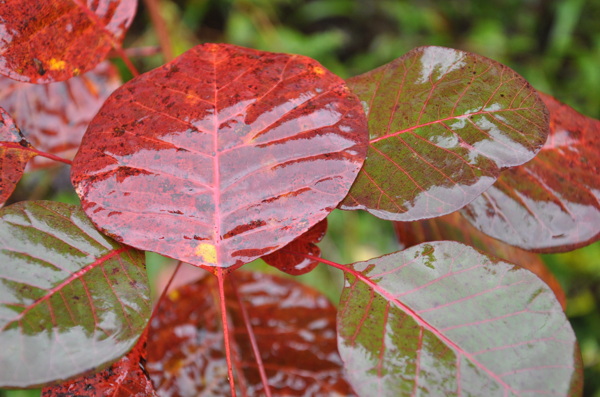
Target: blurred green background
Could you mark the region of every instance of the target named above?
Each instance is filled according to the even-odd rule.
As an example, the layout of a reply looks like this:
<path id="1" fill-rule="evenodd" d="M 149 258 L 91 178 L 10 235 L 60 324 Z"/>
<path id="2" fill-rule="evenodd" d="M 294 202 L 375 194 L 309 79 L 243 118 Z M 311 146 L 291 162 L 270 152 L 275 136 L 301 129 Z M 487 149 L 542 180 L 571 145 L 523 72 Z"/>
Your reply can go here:
<path id="1" fill-rule="evenodd" d="M 415 47 L 425 45 L 441 45 L 478 53 L 508 65 L 526 78 L 536 88 L 552 95 L 588 116 L 600 119 L 600 0 L 572 0 L 558 1 L 536 0 L 461 1 L 339 0 L 161 0 L 160 10 L 167 23 L 174 50 L 178 54 L 201 42 L 225 42 L 270 51 L 302 54 L 315 58 L 332 71 L 345 78 L 362 73 L 391 61 Z M 544 255 L 544 259 L 562 284 L 568 296 L 568 314 L 580 342 L 585 368 L 585 396 L 600 396 L 600 243 L 567 254 Z M 364 213 L 335 211 L 331 216 L 329 234 L 321 245 L 326 258 L 344 263 L 370 258 L 397 250 L 391 226 Z M 125 47 L 156 45 L 158 40 L 142 0 L 138 14 L 125 43 Z M 35 185 L 37 197 L 70 202 L 76 200 L 71 191 L 63 191 L 64 184 L 41 183 L 50 180 L 46 174 L 32 174 L 19 187 L 23 190 Z M 303 278 L 320 288 L 334 300 L 340 295 L 331 283 L 340 277 L 323 267 Z M 133 59 L 142 72 L 163 64 L 163 57 L 155 56 Z M 0 391 L 0 396 L 21 397 L 39 396 L 39 391 Z M 156 275 L 162 260 L 152 256 L 148 267 L 152 276 Z M 68 184 L 67 172 L 53 171 Z"/>

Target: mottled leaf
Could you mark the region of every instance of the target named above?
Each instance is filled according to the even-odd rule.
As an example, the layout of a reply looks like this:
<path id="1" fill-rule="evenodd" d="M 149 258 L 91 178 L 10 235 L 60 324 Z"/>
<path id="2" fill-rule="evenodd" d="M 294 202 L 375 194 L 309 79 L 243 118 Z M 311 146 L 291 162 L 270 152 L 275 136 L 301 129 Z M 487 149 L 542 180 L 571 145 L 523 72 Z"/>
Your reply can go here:
<path id="1" fill-rule="evenodd" d="M 436 217 L 455 211 L 463 207 L 493 184 L 502 168 L 519 165 L 531 159 L 546 140 L 548 126 L 547 115 L 544 105 L 527 82 L 508 67 L 478 55 L 441 47 L 420 47 L 384 66 L 348 80 L 348 85 L 362 100 L 368 115 L 370 142 L 367 160 L 348 196 L 341 204 L 341 209 L 364 209 L 383 219 L 405 221 Z"/>
<path id="2" fill-rule="evenodd" d="M 26 165 L 30 159 L 36 156 L 36 153 L 31 150 L 31 145 L 25 138 L 15 124 L 14 120 L 11 117 L 4 109 L 0 108 L 0 206 L 2 206 L 11 195 L 22 176 Z"/>
<path id="3" fill-rule="evenodd" d="M 292 280 L 259 273 L 237 271 L 229 275 L 235 279 L 235 285 L 247 312 L 263 363 L 272 396 L 353 396 L 351 389 L 344 379 L 336 344 L 335 321 L 335 309 L 326 297 L 312 289 Z M 156 317 L 152 320 L 149 335 L 147 368 L 160 396 L 231 396 L 227 374 L 218 298 L 217 278 L 211 276 L 170 292 L 159 308 Z M 227 307 L 234 354 L 235 383 L 241 395 L 261 396 L 265 394 L 239 302 L 231 286 L 226 284 Z"/>
<path id="4" fill-rule="evenodd" d="M 325 235 L 327 228 L 327 218 L 318 223 L 301 236 L 294 240 L 283 248 L 271 254 L 261 257 L 266 263 L 282 271 L 291 275 L 298 275 L 305 274 L 313 270 L 319 263 L 315 260 L 297 254 L 308 254 L 315 257 L 320 256 L 320 248 L 315 244 L 321 241 Z"/>
<path id="5" fill-rule="evenodd" d="M 0 346 L 0 387 L 31 387 L 64 380 L 89 371 L 100 369 L 114 361 L 130 350 L 144 329 L 150 315 L 150 301 L 143 253 L 117 243 L 99 233 L 79 207 L 56 202 L 28 201 L 14 204 L 0 210 Z"/>
<path id="6" fill-rule="evenodd" d="M 540 256 L 501 242 L 486 235 L 471 225 L 461 216 L 459 211 L 445 216 L 432 219 L 410 222 L 394 222 L 394 227 L 401 243 L 406 247 L 410 247 L 425 242 L 444 240 L 450 240 L 460 242 L 476 248 L 488 254 L 518 265 L 532 271 L 552 289 L 564 310 L 566 306 L 566 296 L 558 281 L 545 265 Z"/>
<path id="7" fill-rule="evenodd" d="M 41 85 L 36 85 L 18 82 L 0 75 L 0 106 L 4 107 L 13 117 L 23 133 L 33 146 L 42 151 L 60 156 L 64 158 L 72 159 L 81 142 L 82 137 L 89 123 L 100 108 L 102 104 L 115 89 L 122 84 L 115 68 L 109 62 L 103 62 L 93 70 L 67 81 Z M 31 162 L 34 167 L 57 163 L 38 156 Z"/>
<path id="8" fill-rule="evenodd" d="M 115 363 L 103 371 L 56 386 L 45 387 L 42 391 L 42 397 L 69 397 L 92 396 L 117 397 L 149 397 L 157 396 L 148 374 L 145 369 L 146 361 L 146 335 L 143 334 L 132 351 Z"/>
<path id="9" fill-rule="evenodd" d="M 581 358 L 573 331 L 552 291 L 532 273 L 515 265 L 492 260 L 472 248 L 459 243 L 447 241 L 421 244 L 406 250 L 350 266 L 338 313 L 339 349 L 351 383 L 361 396 L 393 396 L 416 395 L 449 396 L 535 396 L 541 395 L 570 396 L 580 395 L 582 387 Z"/>
<path id="10" fill-rule="evenodd" d="M 598 154 L 598 139 L 600 135 L 600 121 L 583 116 L 570 107 L 545 94 L 540 93 L 550 112 L 551 135 L 539 154 L 525 165 L 503 172 L 498 182 L 465 208 L 462 213 L 476 227 L 491 236 L 512 245 L 536 252 L 566 252 L 589 244 L 600 239 L 600 158 Z"/>
<path id="11" fill-rule="evenodd" d="M 0 9 L 0 73 L 15 80 L 32 83 L 46 83 L 65 80 L 83 73 L 93 68 L 105 58 L 111 48 L 119 46 L 134 17 L 137 4 L 137 0 L 75 0 L 71 1 L 53 0 L 22 0 L 5 2 Z"/>
<path id="12" fill-rule="evenodd" d="M 87 214 L 100 229 L 126 244 L 172 257 L 195 265 L 213 268 L 239 266 L 284 246 L 324 218 L 346 194 L 361 167 L 366 151 L 366 121 L 360 104 L 341 79 L 326 70 L 315 61 L 302 56 L 262 52 L 229 45 L 205 44 L 194 48 L 168 64 L 132 80 L 113 93 L 87 130 L 73 164 L 72 179 Z"/>

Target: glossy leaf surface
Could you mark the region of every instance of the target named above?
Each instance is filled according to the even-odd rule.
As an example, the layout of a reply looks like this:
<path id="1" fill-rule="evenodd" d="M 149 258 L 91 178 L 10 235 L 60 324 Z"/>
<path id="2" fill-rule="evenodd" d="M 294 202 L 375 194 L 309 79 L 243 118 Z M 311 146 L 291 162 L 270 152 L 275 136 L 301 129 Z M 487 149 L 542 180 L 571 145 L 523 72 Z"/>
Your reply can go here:
<path id="1" fill-rule="evenodd" d="M 339 349 L 351 383 L 361 396 L 431 395 L 436 396 L 470 395 L 477 396 L 535 396 L 540 395 L 575 396 L 581 394 L 582 382 L 580 355 L 572 329 L 552 291 L 532 273 L 514 265 L 492 260 L 470 247 L 454 242 L 435 242 L 418 245 L 406 250 L 350 266 L 338 313 Z"/>
<path id="2" fill-rule="evenodd" d="M 236 271 L 228 277 L 235 277 L 235 285 L 248 314 L 264 366 L 272 396 L 347 396 L 353 394 L 343 377 L 340 358 L 337 352 L 335 326 L 335 309 L 326 297 L 312 289 L 292 280 L 259 273 Z M 212 276 L 170 292 L 159 308 L 157 316 L 152 319 L 148 342 L 148 369 L 159 394 L 163 396 L 231 396 L 224 354 L 223 336 L 218 308 L 217 279 Z M 235 383 L 240 395 L 261 396 L 265 394 L 248 336 L 239 301 L 230 285 L 226 289 L 227 305 L 234 356 Z"/>
<path id="3" fill-rule="evenodd" d="M 508 67 L 478 55 L 441 47 L 420 47 L 384 66 L 348 80 L 348 85 L 360 98 L 367 110 L 370 136 L 368 158 L 348 196 L 342 203 L 341 209 L 364 209 L 383 219 L 405 221 L 436 217 L 455 211 L 463 207 L 493 184 L 502 168 L 521 164 L 532 158 L 546 140 L 548 124 L 545 107 L 528 83 Z"/>
<path id="4" fill-rule="evenodd" d="M 35 85 L 18 82 L 0 75 L 0 106 L 5 108 L 11 114 L 25 136 L 33 146 L 42 151 L 60 156 L 68 159 L 72 159 L 81 142 L 84 133 L 88 125 L 103 103 L 114 90 L 122 84 L 115 68 L 109 62 L 103 62 L 93 70 L 64 82 L 60 82 L 41 85 Z M 32 163 L 35 166 L 57 164 L 38 156 Z"/>
<path id="5" fill-rule="evenodd" d="M 68 397 L 91 396 L 118 397 L 152 397 L 157 396 L 148 374 L 145 369 L 146 361 L 146 338 L 144 333 L 132 351 L 106 369 L 98 373 L 84 377 L 56 386 L 47 387 L 42 390 L 42 397 Z"/>
<path id="6" fill-rule="evenodd" d="M 0 209 L 0 346 L 0 387 L 29 387 L 66 379 L 91 370 L 99 369 L 114 361 L 130 350 L 144 329 L 150 315 L 150 301 L 143 253 L 121 245 L 100 234 L 78 207 L 56 202 L 38 201 L 25 201 Z"/>
<path id="7" fill-rule="evenodd" d="M 2 206 L 11 195 L 22 176 L 26 165 L 30 159 L 37 155 L 30 150 L 31 146 L 17 127 L 11 117 L 4 109 L 0 108 L 0 206 Z"/>
<path id="8" fill-rule="evenodd" d="M 497 257 L 525 268 L 533 272 L 551 288 L 564 309 L 566 308 L 566 299 L 565 294 L 558 281 L 545 265 L 540 256 L 507 244 L 486 235 L 478 230 L 462 217 L 458 211 L 442 217 L 412 222 L 394 222 L 394 226 L 400 242 L 407 248 L 425 242 L 448 240 L 460 242 L 476 248 L 489 255 Z"/>
<path id="9" fill-rule="evenodd" d="M 4 2 L 0 11 L 0 73 L 15 80 L 32 83 L 46 83 L 66 80 L 90 70 L 103 60 L 112 47 L 119 46 L 134 17 L 137 4 L 136 0 L 75 0 L 71 1 L 53 0 L 20 0 Z"/>
<path id="10" fill-rule="evenodd" d="M 302 56 L 268 53 L 229 45 L 207 44 L 192 49 L 168 64 L 134 79 L 117 90 L 106 102 L 86 133 L 72 168 L 72 179 L 87 214 L 100 229 L 124 243 L 200 266 L 212 268 L 238 266 L 274 251 L 290 242 L 326 216 L 346 194 L 361 167 L 366 151 L 366 121 L 360 104 L 341 79 L 327 71 L 315 61 Z"/>
<path id="11" fill-rule="evenodd" d="M 290 243 L 283 248 L 271 254 L 261 257 L 266 263 L 282 271 L 291 275 L 298 275 L 305 274 L 313 270 L 319 263 L 316 261 L 297 254 L 306 254 L 319 257 L 321 252 L 316 243 L 320 242 L 325 235 L 327 228 L 327 219 L 324 219 L 295 240 Z"/>
<path id="12" fill-rule="evenodd" d="M 592 243 L 600 238 L 600 158 L 598 154 L 598 139 L 600 135 L 600 121 L 583 116 L 570 107 L 545 94 L 540 94 L 550 112 L 551 135 L 542 150 L 533 160 L 522 166 L 503 172 L 498 182 L 464 209 L 462 214 L 479 229 L 491 236 L 512 245 L 536 252 L 565 252 Z"/>

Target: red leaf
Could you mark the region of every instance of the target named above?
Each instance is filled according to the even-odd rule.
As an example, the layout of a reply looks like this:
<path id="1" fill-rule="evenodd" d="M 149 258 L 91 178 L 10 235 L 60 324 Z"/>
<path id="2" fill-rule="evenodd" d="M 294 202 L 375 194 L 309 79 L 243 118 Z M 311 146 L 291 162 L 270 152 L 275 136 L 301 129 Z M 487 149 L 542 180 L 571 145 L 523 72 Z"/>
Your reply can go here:
<path id="1" fill-rule="evenodd" d="M 102 104 L 115 89 L 122 84 L 115 68 L 109 62 L 104 62 L 88 73 L 65 81 L 43 85 L 35 85 L 19 82 L 0 76 L 0 106 L 4 107 L 14 118 L 23 133 L 36 149 L 65 158 L 72 159 L 81 142 L 82 137 L 89 123 L 98 111 Z M 52 164 L 57 164 L 39 156 L 31 164 L 37 166 Z"/>
<path id="2" fill-rule="evenodd" d="M 281 249 L 271 254 L 261 257 L 266 263 L 282 271 L 291 275 L 298 275 L 305 274 L 313 270 L 319 263 L 315 260 L 298 255 L 296 253 L 302 253 L 314 256 L 319 257 L 321 252 L 316 243 L 320 242 L 325 235 L 327 227 L 327 218 L 318 223 L 302 235 Z"/>
<path id="3" fill-rule="evenodd" d="M 324 296 L 312 289 L 292 280 L 259 273 L 236 271 L 227 277 L 235 277 L 237 289 L 246 308 L 264 366 L 272 396 L 343 396 L 354 395 L 344 379 L 337 348 L 334 324 L 336 310 Z M 231 396 L 226 367 L 217 292 L 217 281 L 215 277 L 206 277 L 199 281 L 170 292 L 159 308 L 149 330 L 148 357 L 148 370 L 159 394 L 163 396 Z M 236 377 L 235 383 L 246 396 L 261 396 L 265 395 L 239 303 L 230 285 L 226 283 L 227 299 L 227 313 L 230 318 Z"/>
<path id="4" fill-rule="evenodd" d="M 411 222 L 394 222 L 394 227 L 400 240 L 407 248 L 421 243 L 442 240 L 448 240 L 457 241 L 472 246 L 487 254 L 501 258 L 509 262 L 517 264 L 533 272 L 551 288 L 564 310 L 566 306 L 566 299 L 565 294 L 558 281 L 545 265 L 540 256 L 503 243 L 484 234 L 468 223 L 457 211 L 456 212 L 445 216 L 426 220 Z"/>
<path id="5" fill-rule="evenodd" d="M 32 83 L 46 83 L 66 80 L 90 70 L 103 60 L 111 48 L 119 46 L 135 14 L 137 1 L 133 0 L 20 0 L 4 3 L 0 11 L 0 40 L 3 44 L 0 50 L 0 73 L 15 80 Z"/>
<path id="6" fill-rule="evenodd" d="M 600 157 L 598 153 L 598 139 L 600 135 L 600 121 L 583 116 L 570 107 L 545 94 L 540 93 L 551 114 L 551 134 L 546 144 L 535 158 L 525 165 L 503 172 L 498 182 L 464 209 L 463 214 L 470 222 L 485 233 L 506 243 L 537 252 L 566 252 L 589 244 L 600 239 Z"/>
<path id="7" fill-rule="evenodd" d="M 18 129 L 10 115 L 0 108 L 0 206 L 2 206 L 11 195 L 22 176 L 26 165 L 30 159 L 36 156 L 36 153 L 30 150 L 31 146 Z"/>
<path id="8" fill-rule="evenodd" d="M 89 396 L 122 397 L 136 397 L 157 396 L 154 388 L 151 382 L 149 375 L 145 369 L 146 359 L 146 334 L 142 334 L 135 347 L 125 356 L 105 370 L 92 375 L 87 376 L 56 386 L 44 388 L 42 391 L 42 397 L 66 397 Z"/>
<path id="9" fill-rule="evenodd" d="M 72 179 L 87 214 L 100 229 L 126 244 L 172 257 L 198 266 L 213 267 L 239 266 L 284 246 L 324 218 L 346 194 L 363 162 L 366 149 L 366 122 L 359 100 L 350 93 L 341 79 L 327 71 L 315 61 L 303 56 L 269 53 L 229 45 L 207 44 L 194 48 L 170 63 L 132 80 L 113 93 L 88 129 L 73 164 Z"/>
<path id="10" fill-rule="evenodd" d="M 531 159 L 546 140 L 548 124 L 545 107 L 528 83 L 508 67 L 478 55 L 443 47 L 421 47 L 384 66 L 348 80 L 348 85 L 359 97 L 368 109 L 370 140 L 369 151 L 366 162 L 348 196 L 341 204 L 341 209 L 363 209 L 383 219 L 405 221 L 436 217 L 456 211 L 467 204 L 493 184 L 503 168 L 519 165 Z"/>

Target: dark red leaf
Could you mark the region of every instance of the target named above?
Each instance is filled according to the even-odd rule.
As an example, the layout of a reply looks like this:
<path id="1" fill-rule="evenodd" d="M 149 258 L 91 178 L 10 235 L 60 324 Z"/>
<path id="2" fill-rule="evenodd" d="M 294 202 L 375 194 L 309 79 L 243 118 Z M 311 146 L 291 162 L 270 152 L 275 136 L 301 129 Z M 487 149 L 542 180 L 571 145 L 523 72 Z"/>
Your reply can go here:
<path id="1" fill-rule="evenodd" d="M 17 127 L 11 117 L 4 109 L 0 108 L 0 206 L 2 206 L 11 195 L 22 176 L 26 165 L 30 159 L 36 156 L 36 153 L 31 150 L 31 146 Z"/>
<path id="2" fill-rule="evenodd" d="M 146 362 L 146 334 L 143 334 L 132 351 L 108 368 L 98 373 L 77 379 L 57 386 L 47 387 L 42 390 L 42 397 L 69 397 L 92 396 L 117 397 L 136 397 L 157 396 L 148 373 L 145 368 Z"/>
<path id="3" fill-rule="evenodd" d="M 229 275 L 235 278 L 238 291 L 247 311 L 263 362 L 272 396 L 346 396 L 354 394 L 344 379 L 336 344 L 335 323 L 335 309 L 325 296 L 292 280 L 259 273 L 237 271 Z M 163 396 L 231 396 L 227 374 L 220 317 L 216 278 L 209 276 L 199 281 L 170 292 L 160 306 L 149 331 L 148 355 L 148 370 L 159 394 Z M 227 312 L 230 318 L 234 358 L 235 382 L 242 395 L 253 396 L 265 395 L 239 304 L 234 292 L 228 284 L 227 289 Z"/>
<path id="4" fill-rule="evenodd" d="M 14 118 L 23 133 L 36 149 L 57 155 L 64 158 L 72 159 L 81 142 L 82 137 L 89 123 L 100 108 L 102 104 L 115 89 L 122 84 L 115 68 L 109 62 L 103 62 L 93 70 L 82 75 L 65 81 L 43 85 L 35 85 L 19 82 L 0 76 L 0 106 L 4 107 Z M 31 163 L 35 166 L 47 165 L 57 163 L 38 156 Z"/>
<path id="5" fill-rule="evenodd" d="M 0 209 L 0 326 L 0 387 L 33 387 L 61 381 L 92 371 L 104 368 L 128 352 L 142 333 L 150 316 L 151 305 L 147 278 L 144 265 L 144 254 L 132 248 L 121 245 L 99 233 L 80 208 L 62 203 L 45 201 L 24 201 Z"/>
<path id="6" fill-rule="evenodd" d="M 320 256 L 320 248 L 315 244 L 321 241 L 325 235 L 327 228 L 327 218 L 318 223 L 302 235 L 281 249 L 271 254 L 261 257 L 266 263 L 282 271 L 291 275 L 298 275 L 305 274 L 313 270 L 319 263 L 312 259 L 297 254 L 308 254 L 316 257 Z"/>
<path id="7" fill-rule="evenodd" d="M 459 213 L 457 212 L 445 216 L 432 219 L 410 222 L 394 222 L 394 227 L 401 243 L 409 247 L 425 242 L 444 240 L 458 241 L 476 248 L 488 254 L 519 265 L 533 272 L 551 288 L 564 310 L 566 306 L 566 299 L 565 294 L 558 281 L 545 265 L 540 256 L 501 242 L 484 234 L 468 223 Z"/>
<path id="8" fill-rule="evenodd" d="M 547 285 L 530 272 L 517 266 L 489 258 L 472 248 L 456 242 L 440 241 L 418 245 L 396 253 L 348 266 L 347 280 L 340 303 L 338 319 L 339 348 L 350 382 L 358 393 L 365 396 L 449 395 L 496 396 L 536 396 L 540 395 L 577 396 L 581 394 L 583 381 L 581 358 L 574 333 L 560 305 Z"/>
<path id="9" fill-rule="evenodd" d="M 302 56 L 270 53 L 221 44 L 206 44 L 194 48 L 168 64 L 132 80 L 113 93 L 88 129 L 73 164 L 72 179 L 87 214 L 100 229 L 129 245 L 209 268 L 239 266 L 274 251 L 290 242 L 326 216 L 346 194 L 361 167 L 366 150 L 366 121 L 360 104 L 341 79 L 326 70 L 315 61 Z"/>
<path id="10" fill-rule="evenodd" d="M 15 80 L 32 83 L 46 83 L 66 80 L 90 70 L 103 60 L 112 47 L 119 46 L 134 17 L 137 4 L 136 0 L 21 0 L 4 2 L 0 11 L 0 73 Z"/>
<path id="11" fill-rule="evenodd" d="M 600 136 L 600 121 L 583 116 L 570 107 L 545 94 L 539 93 L 550 112 L 551 135 L 539 154 L 530 162 L 522 166 L 503 172 L 498 182 L 464 209 L 463 214 L 470 222 L 485 233 L 506 243 L 537 252 L 566 252 L 589 244 L 600 239 L 600 157 L 598 153 L 598 140 Z"/>
<path id="12" fill-rule="evenodd" d="M 348 85 L 360 98 L 367 109 L 369 122 L 370 142 L 367 160 L 348 196 L 341 204 L 341 209 L 364 209 L 383 219 L 405 221 L 436 217 L 456 211 L 467 204 L 493 184 L 502 168 L 515 166 L 530 160 L 545 142 L 548 128 L 547 114 L 543 103 L 526 81 L 508 67 L 478 55 L 441 47 L 421 47 L 384 66 L 348 80 Z"/>

